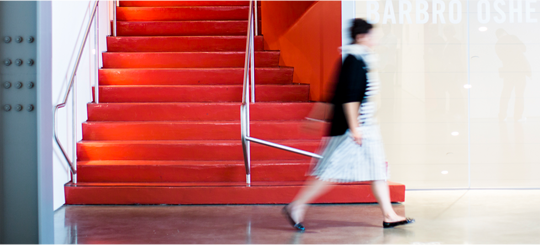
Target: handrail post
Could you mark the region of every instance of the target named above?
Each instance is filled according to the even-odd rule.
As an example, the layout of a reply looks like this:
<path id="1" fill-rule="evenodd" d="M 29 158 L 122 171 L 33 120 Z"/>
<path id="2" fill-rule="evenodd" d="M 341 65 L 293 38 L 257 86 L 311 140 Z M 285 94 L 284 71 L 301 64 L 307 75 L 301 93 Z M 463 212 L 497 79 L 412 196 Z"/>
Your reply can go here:
<path id="1" fill-rule="evenodd" d="M 95 56 L 95 67 L 96 65 L 95 72 L 96 70 L 95 75 L 94 96 L 94 100 L 96 104 L 99 104 L 99 77 L 100 59 L 99 38 L 99 0 L 98 0 L 96 16 L 95 29 L 95 49 L 96 47 Z"/>
<path id="2" fill-rule="evenodd" d="M 250 67 L 251 83 L 251 102 L 254 103 L 255 103 L 255 60 L 254 41 L 253 30 L 253 26 L 251 26 L 250 34 L 251 34 L 249 39 L 250 41 L 250 53 L 251 63 Z M 251 20 L 253 21 L 253 15 L 250 16 Z M 249 110 L 248 113 L 249 115 Z"/>
<path id="3" fill-rule="evenodd" d="M 253 1 L 250 0 L 249 12 L 248 19 L 248 28 L 246 38 L 246 47 L 244 67 L 243 87 L 242 94 L 242 101 L 240 114 L 241 126 L 241 137 L 244 160 L 245 167 L 246 173 L 246 186 L 251 187 L 250 164 L 250 143 L 247 139 L 249 136 L 249 81 L 250 77 L 248 73 L 250 66 L 250 55 L 253 55 L 252 50 L 250 46 L 252 43 L 253 24 L 252 26 L 253 14 L 252 12 L 253 8 Z"/>
<path id="4" fill-rule="evenodd" d="M 77 168 L 77 93 L 77 89 L 76 91 L 77 85 L 77 79 L 75 75 L 73 87 L 72 106 L 72 156 L 75 172 L 73 175 L 72 181 L 73 183 L 77 183 L 77 176 L 76 172 Z"/>
<path id="5" fill-rule="evenodd" d="M 113 3 L 113 36 L 117 37 L 117 18 L 116 14 L 117 8 L 117 0 L 114 0 Z"/>
<path id="6" fill-rule="evenodd" d="M 258 36 L 258 8 L 259 10 L 257 0 L 254 0 L 255 4 L 254 9 L 255 7 L 254 12 L 255 18 L 253 19 L 255 19 L 254 23 L 255 27 L 254 30 L 255 28 L 255 36 Z"/>
<path id="7" fill-rule="evenodd" d="M 241 135 L 244 159 L 246 171 L 246 186 L 249 187 L 251 186 L 250 165 L 250 143 L 247 139 L 247 136 L 246 123 L 249 123 L 247 117 L 247 112 L 249 109 L 244 103 L 241 107 Z"/>

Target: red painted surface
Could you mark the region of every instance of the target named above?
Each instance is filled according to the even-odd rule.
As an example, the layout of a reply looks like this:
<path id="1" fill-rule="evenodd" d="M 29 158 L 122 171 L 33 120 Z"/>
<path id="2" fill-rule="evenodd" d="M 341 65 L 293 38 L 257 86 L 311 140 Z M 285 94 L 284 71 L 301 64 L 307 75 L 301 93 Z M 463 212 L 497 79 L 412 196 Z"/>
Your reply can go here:
<path id="1" fill-rule="evenodd" d="M 246 35 L 247 31 L 247 20 L 243 21 L 117 21 L 117 29 L 118 27 L 117 36 L 166 36 L 199 35 Z"/>
<path id="2" fill-rule="evenodd" d="M 262 1 L 262 34 L 264 35 L 265 49 L 274 50 L 281 50 L 280 65 L 295 67 L 294 83 L 310 84 L 310 99 L 317 101 L 323 101 L 328 99 L 327 91 L 334 79 L 336 64 L 341 62 L 339 48 L 341 44 L 341 1 Z"/>
<path id="3" fill-rule="evenodd" d="M 78 185 L 69 183 L 65 186 L 66 204 L 241 204 L 286 203 L 291 201 L 302 185 L 311 166 L 311 158 L 252 143 L 251 148 L 252 187 L 245 187 L 245 169 L 240 138 L 240 105 L 246 36 L 246 1 L 207 1 L 203 2 L 183 1 L 121 1 L 118 11 L 118 37 L 108 37 L 108 52 L 103 54 L 104 69 L 99 70 L 100 104 L 88 103 L 88 122 L 83 124 L 83 141 L 78 143 Z M 312 33 L 319 33 L 319 29 L 308 32 L 295 31 L 299 23 L 307 20 L 324 22 L 319 14 L 333 11 L 334 6 L 311 2 L 299 2 L 294 9 L 281 8 L 283 20 L 275 19 L 274 29 L 267 29 L 270 43 L 262 36 L 256 37 L 256 95 L 257 103 L 250 105 L 251 136 L 314 152 L 320 148 L 320 139 L 328 124 L 320 123 L 306 132 L 305 118 L 313 107 L 309 100 L 310 91 L 315 85 L 315 94 L 320 93 L 320 76 L 325 74 L 324 65 L 308 60 L 304 64 L 290 57 L 321 58 L 325 48 Z M 341 184 L 316 202 L 324 203 L 376 202 L 367 183 Z M 392 201 L 404 201 L 404 185 L 391 184 Z M 280 51 L 268 51 L 268 44 L 277 43 L 288 52 L 280 61 Z M 306 67 L 311 67 L 315 81 L 305 82 Z M 323 48 L 314 55 L 301 54 L 316 47 Z M 284 67 L 284 63 L 300 66 L 300 81 L 296 67 Z M 282 2 L 275 6 L 287 7 L 288 3 Z M 314 23 L 315 29 L 327 24 Z M 330 26 L 335 16 L 328 15 Z M 290 33 L 302 33 L 303 37 L 295 36 Z M 288 45 L 283 38 L 290 38 Z M 291 49 L 295 44 L 299 50 Z"/>
<path id="4" fill-rule="evenodd" d="M 103 54 L 103 67 L 106 68 L 217 68 L 240 67 L 244 67 L 245 52 L 107 52 Z M 255 66 L 260 67 L 278 67 L 279 51 L 259 51 L 255 53 Z"/>
<path id="5" fill-rule="evenodd" d="M 274 1 L 272 4 L 267 1 L 261 4 L 261 11 L 266 15 L 263 19 L 263 33 L 270 35 L 271 40 L 267 40 L 267 44 L 275 41 L 274 37 L 275 38 L 283 35 L 298 21 L 302 18 L 302 16 L 318 1 Z M 271 17 L 277 17 L 280 19 L 276 19 L 270 23 L 269 22 Z"/>
<path id="6" fill-rule="evenodd" d="M 134 121 L 128 122 L 124 121 L 120 122 L 87 122 L 82 124 L 83 132 L 83 140 L 180 140 L 240 140 L 240 122 L 238 121 L 159 121 L 140 122 Z M 327 124 L 325 123 L 317 123 L 317 133 L 310 133 L 303 128 L 304 121 L 253 121 L 250 126 L 251 132 L 251 136 L 263 139 L 277 139 L 282 140 L 287 139 L 291 140 L 298 139 L 311 139 L 318 140 Z"/>
<path id="7" fill-rule="evenodd" d="M 120 85 L 99 86 L 100 94 L 100 101 L 105 103 L 112 102 L 241 102 L 242 98 L 242 85 L 132 85 L 130 86 Z M 258 102 L 308 102 L 309 85 L 256 85 L 255 90 Z"/>
<path id="8" fill-rule="evenodd" d="M 117 69 L 110 68 L 99 70 L 99 79 L 100 85 L 213 85 L 242 85 L 244 72 L 243 68 L 188 68 L 164 69 L 160 68 L 154 69 Z M 293 68 L 283 67 L 275 67 L 271 68 L 255 68 L 255 79 L 258 84 L 292 84 Z"/>
<path id="9" fill-rule="evenodd" d="M 205 51 L 246 51 L 246 36 L 183 36 L 147 37 L 115 37 L 107 36 L 107 48 L 108 52 L 182 52 Z M 258 36 L 254 38 L 255 50 L 259 51 L 263 50 L 263 36 Z"/>
<path id="10" fill-rule="evenodd" d="M 127 161 L 118 160 L 118 161 L 105 160 L 103 161 L 79 161 L 77 168 L 81 177 L 78 178 L 79 183 L 88 182 L 153 182 L 157 183 L 168 182 L 240 182 L 245 181 L 245 166 L 243 161 L 157 161 L 153 160 Z M 311 165 L 309 161 L 294 160 L 277 163 L 270 161 L 254 161 L 250 164 L 253 176 L 253 181 L 303 181 L 307 178 L 306 175 Z"/>
<path id="11" fill-rule="evenodd" d="M 165 141 L 82 141 L 77 144 L 78 159 L 82 161 L 87 160 L 191 160 L 200 161 L 243 160 L 241 142 L 237 140 L 189 140 L 175 141 L 167 140 Z M 308 157 L 257 144 L 252 144 L 251 149 L 251 159 L 256 160 L 286 160 L 309 159 Z M 319 140 L 276 140 L 275 142 L 281 144 L 304 150 L 313 152 L 317 150 L 319 145 Z"/>
<path id="12" fill-rule="evenodd" d="M 152 185 L 146 184 L 123 185 L 115 184 L 76 184 L 67 184 L 65 188 L 66 195 L 72 197 L 65 203 L 70 204 L 160 204 L 164 203 L 175 204 L 283 204 L 291 202 L 301 187 L 301 183 L 282 183 L 278 182 L 271 185 L 267 183 L 253 183 L 251 187 L 245 187 L 245 183 L 240 182 L 233 184 L 214 183 L 213 186 L 196 183 L 191 183 L 176 185 L 172 185 L 168 183 Z M 370 184 L 356 184 L 354 185 L 335 185 L 333 189 L 316 200 L 315 203 L 372 203 L 377 202 L 371 191 Z M 403 202 L 405 198 L 405 186 L 390 182 L 391 202 Z"/>
<path id="13" fill-rule="evenodd" d="M 88 105 L 88 120 L 91 121 L 221 121 L 240 120 L 240 103 L 104 103 L 96 104 L 92 103 Z M 303 120 L 309 113 L 313 106 L 313 103 L 256 103 L 250 106 L 250 116 L 252 121 L 256 121 L 269 120 L 273 121 L 280 120 Z"/>
<path id="14" fill-rule="evenodd" d="M 249 6 L 249 1 L 120 1 L 120 7 L 149 7 L 178 6 Z"/>
<path id="15" fill-rule="evenodd" d="M 175 8 L 167 7 L 121 7 L 117 9 L 117 21 L 168 21 L 191 20 L 247 20 L 249 15 L 249 6 L 184 6 Z"/>

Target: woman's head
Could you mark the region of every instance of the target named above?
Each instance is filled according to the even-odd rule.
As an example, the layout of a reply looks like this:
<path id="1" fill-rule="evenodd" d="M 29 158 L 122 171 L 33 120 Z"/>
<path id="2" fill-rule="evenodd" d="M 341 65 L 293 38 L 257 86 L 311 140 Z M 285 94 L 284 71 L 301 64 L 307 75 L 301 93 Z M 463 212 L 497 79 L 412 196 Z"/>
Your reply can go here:
<path id="1" fill-rule="evenodd" d="M 371 30 L 373 27 L 373 25 L 360 18 L 357 18 L 352 21 L 352 25 L 350 29 L 351 38 L 353 39 L 353 43 L 355 44 L 359 44 L 364 45 L 369 47 L 373 46 L 373 44 L 371 36 Z"/>

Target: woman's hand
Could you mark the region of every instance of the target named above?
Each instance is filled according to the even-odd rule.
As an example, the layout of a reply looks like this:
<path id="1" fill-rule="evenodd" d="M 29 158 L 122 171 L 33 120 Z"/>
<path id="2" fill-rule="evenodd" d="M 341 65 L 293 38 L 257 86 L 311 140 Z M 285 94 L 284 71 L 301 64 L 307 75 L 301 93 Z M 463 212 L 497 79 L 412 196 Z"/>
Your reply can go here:
<path id="1" fill-rule="evenodd" d="M 358 129 L 356 129 L 351 131 L 351 136 L 352 138 L 357 144 L 362 145 L 362 134 L 360 130 Z"/>

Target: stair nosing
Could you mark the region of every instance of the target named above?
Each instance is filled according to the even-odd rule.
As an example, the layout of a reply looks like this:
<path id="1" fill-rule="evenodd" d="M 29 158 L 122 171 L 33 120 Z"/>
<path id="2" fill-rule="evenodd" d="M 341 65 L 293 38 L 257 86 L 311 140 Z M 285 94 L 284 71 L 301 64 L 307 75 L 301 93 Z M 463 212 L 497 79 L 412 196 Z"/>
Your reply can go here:
<path id="1" fill-rule="evenodd" d="M 248 36 L 244 35 L 192 35 L 180 36 L 182 35 L 176 36 L 162 36 L 159 35 L 155 36 L 107 36 L 107 38 L 115 39 L 122 38 L 184 38 L 182 37 L 191 38 L 208 38 L 213 37 L 228 38 L 232 37 L 245 38 Z M 262 38 L 265 36 L 259 35 L 258 35 L 254 37 L 257 38 Z"/>
<path id="2" fill-rule="evenodd" d="M 162 120 L 157 121 L 87 121 L 82 124 L 101 124 L 99 123 L 108 124 L 119 124 L 123 123 L 132 124 L 145 124 L 160 123 L 164 123 L 171 124 L 169 123 L 178 124 L 220 124 L 218 123 L 227 124 L 240 124 L 240 120 L 220 121 L 219 120 L 213 121 L 178 121 Z M 279 120 L 266 120 L 264 121 L 255 121 L 259 124 L 289 124 L 293 122 L 299 123 L 306 122 L 306 120 L 291 120 L 287 121 Z"/>
<path id="3" fill-rule="evenodd" d="M 128 87 L 134 87 L 153 88 L 157 87 L 178 88 L 190 88 L 194 87 L 203 88 L 211 87 L 220 88 L 241 88 L 244 86 L 242 85 L 230 85 L 224 84 L 226 85 L 212 84 L 204 84 L 182 85 L 140 85 L 136 84 L 134 85 L 100 85 L 100 87 L 121 87 L 119 88 Z M 305 87 L 310 85 L 308 84 L 294 84 L 290 83 L 292 84 L 260 84 L 254 86 L 256 87 Z"/>
<path id="4" fill-rule="evenodd" d="M 87 104 L 90 105 L 103 105 L 101 104 L 110 105 L 112 104 L 117 105 L 123 105 L 144 104 L 148 104 L 153 105 L 164 104 L 169 105 L 171 104 L 190 105 L 194 104 L 199 105 L 207 105 L 211 106 L 220 105 L 241 105 L 241 102 L 101 102 L 98 104 L 91 102 Z M 255 104 L 263 104 L 267 105 L 272 104 L 278 104 L 285 105 L 292 104 L 296 105 L 301 104 L 313 104 L 316 102 L 308 101 L 302 101 L 298 102 L 258 102 Z"/>
<path id="5" fill-rule="evenodd" d="M 200 144 L 198 143 L 205 144 L 231 144 L 229 143 L 241 144 L 241 139 L 221 140 L 162 140 L 86 140 L 81 140 L 76 143 L 88 144 L 86 143 L 103 144 L 118 144 L 122 143 L 135 144 L 163 144 L 161 143 L 168 144 L 195 144 L 193 143 Z M 319 139 L 308 140 L 310 139 L 288 140 L 284 140 L 280 139 L 278 140 L 272 140 L 276 143 L 285 143 L 289 142 L 294 143 L 309 143 L 320 142 Z"/>
<path id="6" fill-rule="evenodd" d="M 147 52 L 149 51 L 141 52 L 125 52 L 127 51 L 112 52 L 106 51 L 108 52 L 103 52 L 103 54 L 135 54 L 162 54 L 166 53 L 187 54 L 185 53 L 199 54 L 203 53 L 208 54 L 244 54 L 247 52 L 243 51 L 174 51 L 154 52 Z M 258 53 L 279 53 L 282 51 L 276 50 L 261 50 L 259 51 L 255 51 L 256 55 Z"/>
<path id="7" fill-rule="evenodd" d="M 209 70 L 239 70 L 243 71 L 245 69 L 242 67 L 233 67 L 227 68 L 219 67 L 215 68 L 209 67 L 208 68 L 204 67 L 198 67 L 190 68 L 186 67 L 172 68 L 113 68 L 103 67 L 98 70 L 130 70 L 128 71 L 137 70 L 189 70 L 202 70 L 200 71 Z M 278 66 L 274 67 L 255 67 L 255 70 L 282 70 L 280 69 L 287 70 L 294 70 L 294 68 L 292 67 L 281 66 Z"/>
<path id="8" fill-rule="evenodd" d="M 151 8 L 217 8 L 215 7 L 224 8 L 245 8 L 249 9 L 249 6 L 245 5 L 220 5 L 204 6 L 200 6 L 192 5 L 194 6 L 187 5 L 184 5 L 180 6 L 164 6 L 144 7 L 126 7 L 118 6 L 118 8 L 132 8 L 136 9 Z"/>
<path id="9" fill-rule="evenodd" d="M 71 182 L 66 183 L 66 186 L 79 188 L 92 187 L 97 187 L 112 188 L 116 187 L 121 188 L 131 187 L 136 188 L 144 187 L 149 188 L 174 187 L 183 188 L 214 188 L 218 187 L 251 188 L 258 187 L 256 188 L 273 187 L 296 187 L 305 185 L 305 181 L 251 181 L 251 187 L 246 187 L 246 182 L 84 182 L 75 184 Z M 343 186 L 358 185 L 364 186 L 371 184 L 368 182 L 360 182 L 338 183 L 333 182 L 331 185 Z M 389 186 L 402 186 L 404 185 L 388 181 Z"/>
<path id="10" fill-rule="evenodd" d="M 196 163 L 205 164 L 233 164 L 231 163 L 238 164 L 244 164 L 244 160 L 214 160 L 216 161 L 208 160 L 204 160 L 200 161 L 194 160 L 81 160 L 76 162 L 79 164 L 98 163 L 112 162 L 111 163 L 117 162 L 115 163 L 142 163 L 146 162 L 148 163 L 152 162 L 161 163 L 169 163 L 174 164 L 172 163 L 198 164 Z M 312 161 L 308 159 L 295 159 L 291 160 L 253 160 L 250 162 L 257 163 L 276 163 L 280 164 L 293 163 L 309 163 Z"/>
<path id="11" fill-rule="evenodd" d="M 246 20 L 182 20 L 168 21 L 170 20 L 164 21 L 133 21 L 119 20 L 116 22 L 121 23 L 146 23 L 150 22 L 154 23 L 173 22 L 222 22 L 226 23 L 243 22 L 247 23 L 248 21 L 246 17 Z"/>

